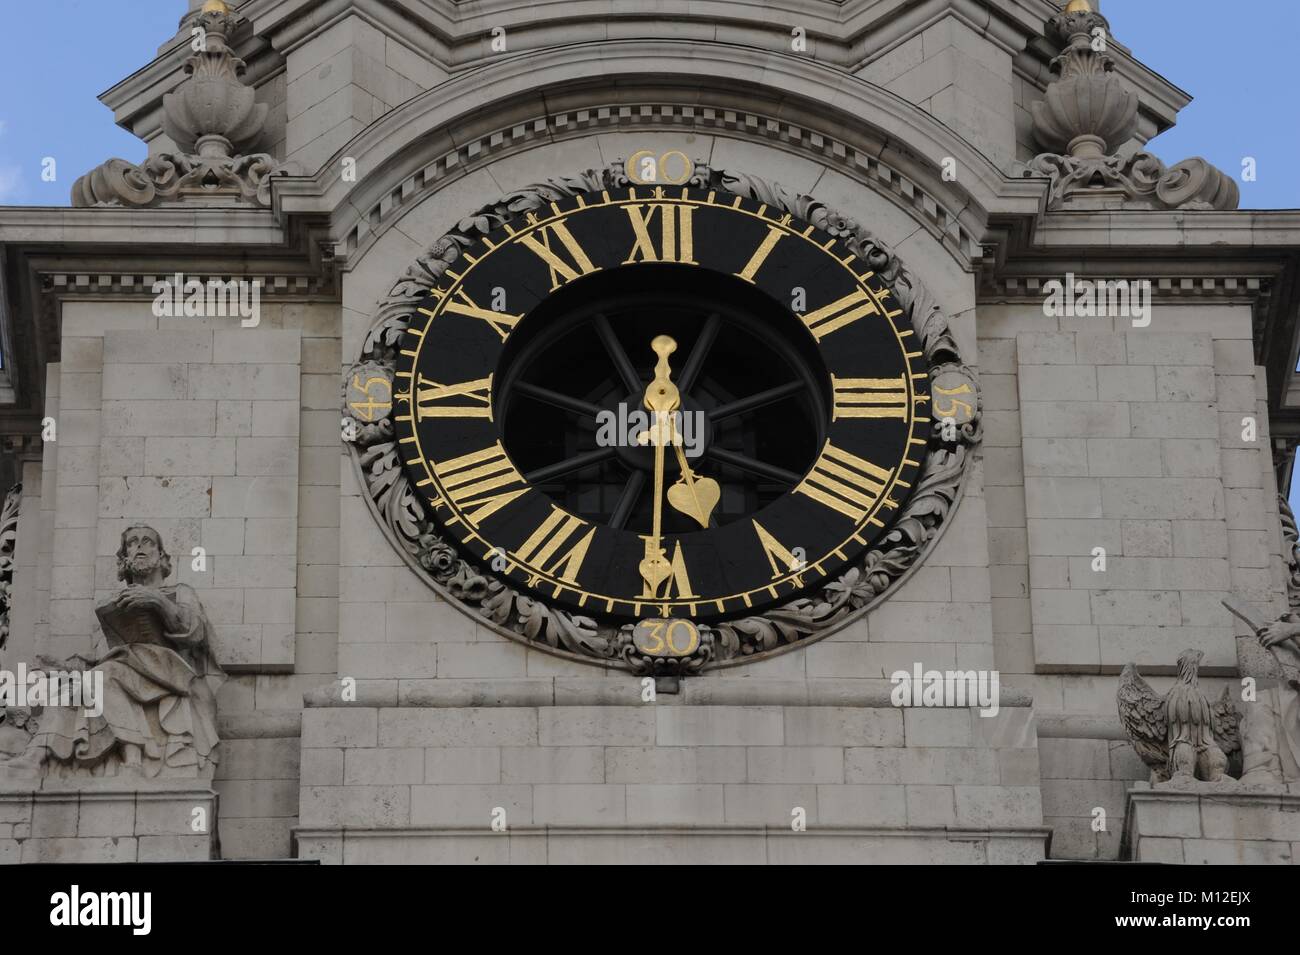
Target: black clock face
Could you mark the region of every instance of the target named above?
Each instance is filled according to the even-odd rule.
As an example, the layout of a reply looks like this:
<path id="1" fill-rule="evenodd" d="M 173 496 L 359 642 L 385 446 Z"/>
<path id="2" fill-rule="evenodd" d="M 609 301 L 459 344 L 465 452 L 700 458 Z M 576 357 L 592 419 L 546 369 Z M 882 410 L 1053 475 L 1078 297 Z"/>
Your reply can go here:
<path id="1" fill-rule="evenodd" d="M 393 411 L 406 472 L 442 530 L 509 584 L 589 615 L 626 619 L 676 616 L 705 620 L 742 616 L 789 599 L 839 573 L 883 532 L 908 495 L 923 462 L 930 425 L 928 376 L 922 349 L 894 293 L 837 239 L 779 211 L 723 191 L 637 188 L 578 196 L 538 211 L 465 251 L 420 306 L 400 347 Z"/>

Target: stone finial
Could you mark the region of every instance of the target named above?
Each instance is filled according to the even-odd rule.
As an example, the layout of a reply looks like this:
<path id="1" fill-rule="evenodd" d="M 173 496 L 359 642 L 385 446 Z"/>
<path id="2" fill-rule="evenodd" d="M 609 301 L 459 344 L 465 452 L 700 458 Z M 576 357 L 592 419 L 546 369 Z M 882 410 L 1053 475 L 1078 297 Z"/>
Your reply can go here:
<path id="1" fill-rule="evenodd" d="M 240 18 L 224 0 L 206 0 L 196 13 L 189 14 L 194 51 L 184 63 L 186 78 L 176 89 L 163 97 L 163 129 L 180 151 L 155 155 L 139 166 L 112 158 L 76 181 L 72 191 L 73 206 L 121 205 L 148 206 L 191 198 L 225 198 L 266 206 L 270 205 L 270 177 L 291 171 L 267 153 L 248 153 L 263 136 L 269 107 L 256 102 L 256 90 L 244 84 L 245 63 L 230 49 L 229 40 Z"/>
<path id="2" fill-rule="evenodd" d="M 237 19 L 222 0 L 207 0 L 196 21 L 196 28 L 204 31 L 195 37 L 200 48 L 186 60 L 185 72 L 189 78 L 174 91 L 163 96 L 164 130 L 185 152 L 207 157 L 230 157 L 254 145 L 262 136 L 268 110 L 267 105 L 255 103 L 255 91 L 241 81 L 246 68 L 244 61 L 233 54 L 227 42 Z"/>
<path id="3" fill-rule="evenodd" d="M 1139 99 L 1114 73 L 1114 60 L 1106 51 L 1110 39 L 1109 22 L 1086 0 L 1074 0 L 1046 22 L 1046 35 L 1062 49 L 1049 65 L 1056 78 L 1046 87 L 1043 100 L 1032 106 L 1034 138 L 1047 151 L 1018 167 L 1025 177 L 1042 176 L 1051 181 L 1048 203 L 1051 210 L 1088 201 L 1151 209 L 1228 210 L 1237 208 L 1240 195 L 1235 181 L 1201 158 L 1191 158 L 1168 168 L 1154 155 L 1143 150 L 1126 157 L 1117 153 L 1136 131 Z"/>
<path id="4" fill-rule="evenodd" d="M 1043 101 L 1033 105 L 1034 132 L 1039 143 L 1052 150 L 1076 157 L 1097 158 L 1112 152 L 1133 135 L 1136 125 L 1138 98 L 1113 74 L 1114 60 L 1105 52 L 1110 23 L 1099 13 L 1094 12 L 1085 0 L 1077 0 L 1047 22 L 1047 35 L 1062 47 L 1062 52 L 1051 61 L 1050 68 L 1059 78 L 1048 86 Z"/>

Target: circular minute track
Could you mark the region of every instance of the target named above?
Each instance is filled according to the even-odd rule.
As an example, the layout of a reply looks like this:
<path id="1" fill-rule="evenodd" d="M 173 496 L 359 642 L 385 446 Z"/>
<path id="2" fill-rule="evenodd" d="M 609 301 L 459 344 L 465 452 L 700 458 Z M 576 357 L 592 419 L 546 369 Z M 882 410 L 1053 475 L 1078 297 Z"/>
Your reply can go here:
<path id="1" fill-rule="evenodd" d="M 703 621 L 748 614 L 794 597 L 839 572 L 885 531 L 923 465 L 929 429 L 929 377 L 920 345 L 894 293 L 836 238 L 759 203 L 724 192 L 642 187 L 581 195 L 538 211 L 467 250 L 419 307 L 400 348 L 394 415 L 404 466 L 443 531 L 514 586 L 588 614 L 618 618 L 686 616 Z"/>

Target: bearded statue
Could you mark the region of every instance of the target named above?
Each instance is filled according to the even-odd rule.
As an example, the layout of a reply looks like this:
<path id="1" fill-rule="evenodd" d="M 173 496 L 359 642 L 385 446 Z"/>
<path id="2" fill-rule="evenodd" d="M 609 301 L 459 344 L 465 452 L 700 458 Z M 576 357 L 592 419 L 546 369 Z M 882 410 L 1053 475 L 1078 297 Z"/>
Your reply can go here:
<path id="1" fill-rule="evenodd" d="M 74 706 L 46 706 L 36 722 L 37 730 L 22 755 L 0 766 L 9 775 L 24 773 L 113 775 L 122 772 L 150 777 L 212 777 L 217 759 L 216 692 L 225 677 L 211 650 L 212 630 L 194 589 L 182 583 L 164 585 L 173 565 L 158 532 L 149 526 L 131 526 L 123 532 L 117 556 L 119 578 L 127 586 L 95 608 L 109 649 L 99 660 L 85 660 L 87 682 L 103 683 L 98 713 Z"/>

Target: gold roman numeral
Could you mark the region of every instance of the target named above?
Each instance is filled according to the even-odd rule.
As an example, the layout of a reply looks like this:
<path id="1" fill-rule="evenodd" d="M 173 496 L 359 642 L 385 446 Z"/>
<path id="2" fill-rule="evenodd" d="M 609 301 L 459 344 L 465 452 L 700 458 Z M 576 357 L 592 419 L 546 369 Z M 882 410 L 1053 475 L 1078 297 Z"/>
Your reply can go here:
<path id="1" fill-rule="evenodd" d="M 499 441 L 487 448 L 440 463 L 434 462 L 434 470 L 448 497 L 468 523 L 476 526 L 489 516 L 528 491 L 527 484 L 511 463 Z"/>
<path id="2" fill-rule="evenodd" d="M 521 243 L 541 258 L 549 270 L 553 291 L 577 278 L 600 270 L 591 261 L 564 222 L 556 222 L 521 237 Z M 569 262 L 559 253 L 561 247 L 569 254 Z M 558 239 L 558 246 L 552 246 L 551 238 Z"/>
<path id="3" fill-rule="evenodd" d="M 680 541 L 675 542 L 673 555 L 669 564 L 670 572 L 652 586 L 651 582 L 643 579 L 642 599 L 689 599 L 697 596 L 692 589 L 686 565 L 681 550 Z M 643 538 L 643 540 L 654 540 L 651 538 Z"/>
<path id="4" fill-rule="evenodd" d="M 482 379 L 455 384 L 443 384 L 430 380 L 420 373 L 416 393 L 416 420 L 421 421 L 428 418 L 441 417 L 485 418 L 492 421 L 491 383 L 492 375 Z M 464 404 L 449 403 L 458 398 L 468 399 Z"/>
<path id="5" fill-rule="evenodd" d="M 595 534 L 595 528 L 576 517 L 552 505 L 552 512 L 533 533 L 514 553 L 521 561 L 571 584 L 576 584 L 578 574 Z M 591 529 L 567 551 L 561 555 L 548 568 L 547 564 L 561 547 L 587 526 Z"/>
<path id="6" fill-rule="evenodd" d="M 890 418 L 906 420 L 908 413 L 908 395 L 904 377 L 882 379 L 864 378 L 840 378 L 832 376 L 834 404 L 832 418 Z"/>
<path id="7" fill-rule="evenodd" d="M 860 523 L 880 498 L 891 475 L 889 471 L 850 453 L 836 448 L 828 439 L 819 458 L 803 481 L 794 489 L 794 493 L 801 493 L 850 518 L 856 523 Z"/>
<path id="8" fill-rule="evenodd" d="M 800 316 L 804 323 L 812 332 L 815 338 L 819 341 L 827 335 L 867 315 L 879 314 L 879 310 L 868 294 L 860 288 L 848 295 L 820 309 Z"/>
<path id="9" fill-rule="evenodd" d="M 693 258 L 693 206 L 654 203 L 649 205 L 623 206 L 630 218 L 635 240 L 632 250 L 622 264 L 631 264 L 637 262 L 674 262 L 682 264 L 698 264 Z M 657 211 L 659 215 L 660 228 L 659 233 L 661 241 L 657 247 L 651 233 L 651 226 Z"/>
<path id="10" fill-rule="evenodd" d="M 504 343 L 513 328 L 523 317 L 480 307 L 462 287 L 455 294 L 445 307 L 444 311 L 485 321 L 496 331 Z"/>
<path id="11" fill-rule="evenodd" d="M 752 283 L 757 272 L 762 266 L 780 239 L 786 235 L 785 231 L 775 226 L 769 226 L 767 235 L 757 248 L 744 268 L 736 275 L 746 281 Z"/>
<path id="12" fill-rule="evenodd" d="M 773 579 L 781 577 L 802 569 L 802 562 L 787 548 L 778 541 L 774 536 L 755 520 L 751 519 L 763 550 L 772 568 L 772 575 Z"/>

